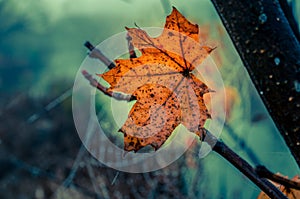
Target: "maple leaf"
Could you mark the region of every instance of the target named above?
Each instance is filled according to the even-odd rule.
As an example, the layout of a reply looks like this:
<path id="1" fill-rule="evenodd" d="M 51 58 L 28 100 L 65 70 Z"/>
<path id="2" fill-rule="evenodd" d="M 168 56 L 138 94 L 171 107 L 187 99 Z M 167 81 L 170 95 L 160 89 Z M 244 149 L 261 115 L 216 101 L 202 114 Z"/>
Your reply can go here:
<path id="1" fill-rule="evenodd" d="M 130 37 L 131 37 L 133 46 L 139 50 L 142 54 L 139 58 L 121 59 L 115 60 L 116 67 L 99 76 L 110 84 L 108 91 L 115 92 L 120 92 L 134 96 L 137 100 L 131 110 L 125 123 L 119 131 L 124 133 L 124 150 L 129 151 L 137 151 L 143 147 L 150 145 L 156 150 L 164 143 L 179 124 L 183 125 L 190 131 L 202 137 L 204 132 L 204 124 L 207 118 L 211 117 L 204 103 L 203 96 L 211 90 L 193 74 L 193 70 L 206 58 L 213 49 L 199 44 L 199 32 L 198 25 L 190 23 L 186 18 L 173 7 L 172 13 L 167 17 L 164 29 L 161 35 L 155 38 L 151 38 L 145 31 L 139 28 L 126 28 Z"/>

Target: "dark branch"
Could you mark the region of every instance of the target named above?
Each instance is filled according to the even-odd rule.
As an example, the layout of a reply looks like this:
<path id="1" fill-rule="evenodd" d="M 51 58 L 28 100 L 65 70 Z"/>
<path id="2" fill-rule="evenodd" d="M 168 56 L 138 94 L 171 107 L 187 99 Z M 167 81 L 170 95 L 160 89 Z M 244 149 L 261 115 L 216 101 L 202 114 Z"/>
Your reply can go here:
<path id="1" fill-rule="evenodd" d="M 259 0 L 255 1 L 251 0 L 230 0 L 226 1 L 222 0 L 212 0 L 215 7 L 243 62 L 255 86 L 277 127 L 299 166 L 300 166 L 300 93 L 299 87 L 300 83 L 300 45 L 282 10 L 278 0 Z"/>
<path id="2" fill-rule="evenodd" d="M 258 164 L 260 162 L 258 158 L 251 148 L 249 147 L 245 141 L 246 140 L 241 139 L 234 131 L 232 127 L 225 123 L 224 125 L 224 129 L 228 130 L 226 131 L 231 138 L 236 141 L 236 142 L 240 147 L 243 151 L 245 151 L 247 155 L 253 164 Z"/>
<path id="3" fill-rule="evenodd" d="M 272 173 L 272 172 L 265 167 L 265 166 L 260 165 L 256 167 L 256 171 L 258 175 L 262 178 L 266 178 L 272 181 L 280 184 L 288 188 L 293 188 L 299 190 L 300 190 L 300 182 L 297 182 L 284 177 L 277 174 Z"/>
<path id="4" fill-rule="evenodd" d="M 246 176 L 254 183 L 264 192 L 271 198 L 276 199 L 287 199 L 287 197 L 278 189 L 271 183 L 267 180 L 259 177 L 254 168 L 248 163 L 228 147 L 227 145 L 220 141 L 217 141 L 212 149 L 228 161 L 236 168 Z M 208 133 L 206 133 L 206 137 L 212 135 Z"/>
<path id="5" fill-rule="evenodd" d="M 258 176 L 254 168 L 244 160 L 235 153 L 228 147 L 223 143 L 217 140 L 213 135 L 206 131 L 204 141 L 211 145 L 213 150 L 218 153 L 232 164 L 246 176 L 261 189 L 270 197 L 276 199 L 288 199 L 285 195 L 266 179 L 263 179 Z M 91 85 L 97 88 L 105 94 L 111 97 L 115 98 L 114 93 L 107 90 L 107 88 L 102 85 L 98 82 L 89 74 L 85 71 L 82 71 L 82 73 L 89 81 Z M 128 39 L 128 46 L 129 50 L 130 58 L 136 57 L 130 38 L 126 38 Z M 95 52 L 101 55 L 96 56 L 98 59 L 104 62 L 103 56 L 105 57 L 99 50 Z M 123 96 L 121 100 L 125 100 L 128 101 L 132 100 L 132 96 L 127 96 L 124 98 Z M 86 46 L 93 51 L 95 50 L 89 42 Z"/>

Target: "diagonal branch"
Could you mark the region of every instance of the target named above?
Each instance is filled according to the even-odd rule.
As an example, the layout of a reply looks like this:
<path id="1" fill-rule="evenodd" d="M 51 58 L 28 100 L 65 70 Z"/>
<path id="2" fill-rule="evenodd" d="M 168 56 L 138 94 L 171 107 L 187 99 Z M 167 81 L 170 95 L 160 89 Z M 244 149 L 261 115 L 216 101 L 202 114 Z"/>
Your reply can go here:
<path id="1" fill-rule="evenodd" d="M 287 199 L 287 197 L 278 189 L 271 183 L 267 180 L 263 178 L 260 178 L 255 169 L 247 162 L 241 157 L 233 151 L 224 143 L 220 141 L 215 137 L 208 131 L 207 130 L 205 137 L 204 141 L 205 141 L 211 146 L 213 150 L 224 158 L 247 177 L 271 198 L 276 199 Z"/>
<path id="2" fill-rule="evenodd" d="M 95 58 L 100 60 L 102 62 L 110 69 L 114 68 L 115 66 L 115 64 L 104 55 L 101 51 L 96 48 L 88 41 L 84 44 L 90 51 L 90 52 L 89 56 L 92 58 Z"/>
<path id="3" fill-rule="evenodd" d="M 90 74 L 85 70 L 83 70 L 82 73 L 85 78 L 89 81 L 91 85 L 99 90 L 104 94 L 117 100 L 130 101 L 136 100 L 136 98 L 134 96 L 130 95 L 126 95 L 121 93 L 117 93 L 110 91 L 108 91 L 108 88 L 99 83 L 96 79 L 93 78 L 91 74 Z M 115 66 L 115 64 L 106 57 L 101 51 L 97 49 L 88 41 L 84 44 L 90 51 L 91 51 L 89 56 L 93 58 L 97 58 L 98 59 L 102 62 L 110 69 L 114 68 Z M 131 59 L 132 58 L 136 57 L 133 47 L 131 43 L 131 39 L 130 38 L 126 38 L 128 39 L 128 46 L 130 54 Z"/>
<path id="4" fill-rule="evenodd" d="M 263 178 L 266 178 L 274 182 L 276 182 L 284 186 L 289 188 L 293 188 L 299 190 L 300 190 L 300 182 L 297 182 L 284 177 L 273 173 L 264 166 L 260 165 L 256 167 L 256 171 L 259 176 Z"/>
<path id="5" fill-rule="evenodd" d="M 287 199 L 287 197 L 271 183 L 267 180 L 263 178 L 262 178 L 257 174 L 255 169 L 248 163 L 234 152 L 226 145 L 222 142 L 218 140 L 213 135 L 208 132 L 207 131 L 204 142 L 205 141 L 212 146 L 213 150 L 222 156 L 246 176 L 269 196 L 272 198 L 277 199 Z M 105 94 L 111 97 L 116 98 L 116 97 L 113 92 L 108 91 L 108 89 L 99 83 L 89 74 L 85 71 L 81 71 L 87 80 L 88 79 L 91 85 L 97 88 Z M 100 54 L 102 55 L 97 57 L 102 61 L 107 59 L 103 58 L 104 54 Z M 129 101 L 130 101 L 131 97 L 127 96 L 129 97 L 125 97 L 125 100 Z M 124 100 L 123 96 L 122 94 L 121 100 Z M 129 44 L 129 52 L 130 50 L 130 42 Z"/>
<path id="6" fill-rule="evenodd" d="M 127 95 L 120 93 L 116 93 L 108 90 L 108 88 L 99 83 L 97 80 L 92 77 L 92 75 L 87 72 L 88 71 L 83 70 L 82 73 L 85 78 L 90 82 L 90 86 L 91 85 L 99 90 L 104 94 L 117 100 L 128 101 L 128 102 L 131 101 L 135 100 L 135 97 L 131 95 Z"/>
<path id="7" fill-rule="evenodd" d="M 227 1 L 221 0 L 211 0 L 215 7 L 221 19 L 253 82 L 273 120 L 299 166 L 300 166 L 300 91 L 300 45 L 284 13 L 278 0 L 266 0 L 262 1 L 242 0 L 231 0 Z"/>

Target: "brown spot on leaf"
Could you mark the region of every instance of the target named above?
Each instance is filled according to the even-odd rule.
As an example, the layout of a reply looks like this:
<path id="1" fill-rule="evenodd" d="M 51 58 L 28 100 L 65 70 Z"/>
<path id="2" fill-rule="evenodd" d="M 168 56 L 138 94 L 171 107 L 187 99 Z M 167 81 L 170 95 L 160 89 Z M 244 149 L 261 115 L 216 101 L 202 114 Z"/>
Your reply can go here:
<path id="1" fill-rule="evenodd" d="M 139 50 L 142 54 L 140 57 L 132 59 L 115 60 L 116 67 L 103 74 L 99 75 L 111 85 L 108 91 L 117 92 L 122 92 L 134 96 L 137 100 L 132 108 L 124 125 L 121 127 L 120 132 L 124 133 L 124 149 L 127 151 L 136 151 L 150 144 L 156 150 L 160 148 L 179 124 L 183 124 L 188 130 L 202 137 L 205 120 L 211 117 L 204 103 L 203 95 L 209 92 L 209 88 L 191 73 L 209 54 L 213 49 L 207 46 L 199 46 L 199 32 L 198 25 L 190 22 L 174 7 L 172 12 L 167 18 L 163 33 L 158 38 L 152 38 L 143 30 L 139 28 L 126 28 L 131 39 L 133 46 Z M 192 59 L 192 63 L 187 62 Z"/>

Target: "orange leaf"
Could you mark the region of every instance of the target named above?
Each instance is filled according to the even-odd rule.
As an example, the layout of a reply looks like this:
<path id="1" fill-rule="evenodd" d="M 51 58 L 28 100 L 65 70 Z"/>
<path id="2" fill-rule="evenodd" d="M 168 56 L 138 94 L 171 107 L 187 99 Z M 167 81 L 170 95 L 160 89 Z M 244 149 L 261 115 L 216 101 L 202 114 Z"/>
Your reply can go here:
<path id="1" fill-rule="evenodd" d="M 207 57 L 212 50 L 210 47 L 202 46 L 198 43 L 199 39 L 198 25 L 192 24 L 174 8 L 172 12 L 167 18 L 165 26 L 161 35 L 156 38 L 152 38 L 143 30 L 139 28 L 126 28 L 131 39 L 133 46 L 141 51 L 142 55 L 138 58 L 122 59 L 115 60 L 116 67 L 103 74 L 99 75 L 111 85 L 108 91 L 121 92 L 135 96 L 137 100 L 130 112 L 125 124 L 121 127 L 120 132 L 124 133 L 124 149 L 128 151 L 137 151 L 143 147 L 150 145 L 158 150 L 179 124 L 183 124 L 189 131 L 193 132 L 201 137 L 203 133 L 203 127 L 206 120 L 210 115 L 204 103 L 203 95 L 209 92 L 209 88 L 193 74 L 193 70 Z"/>

